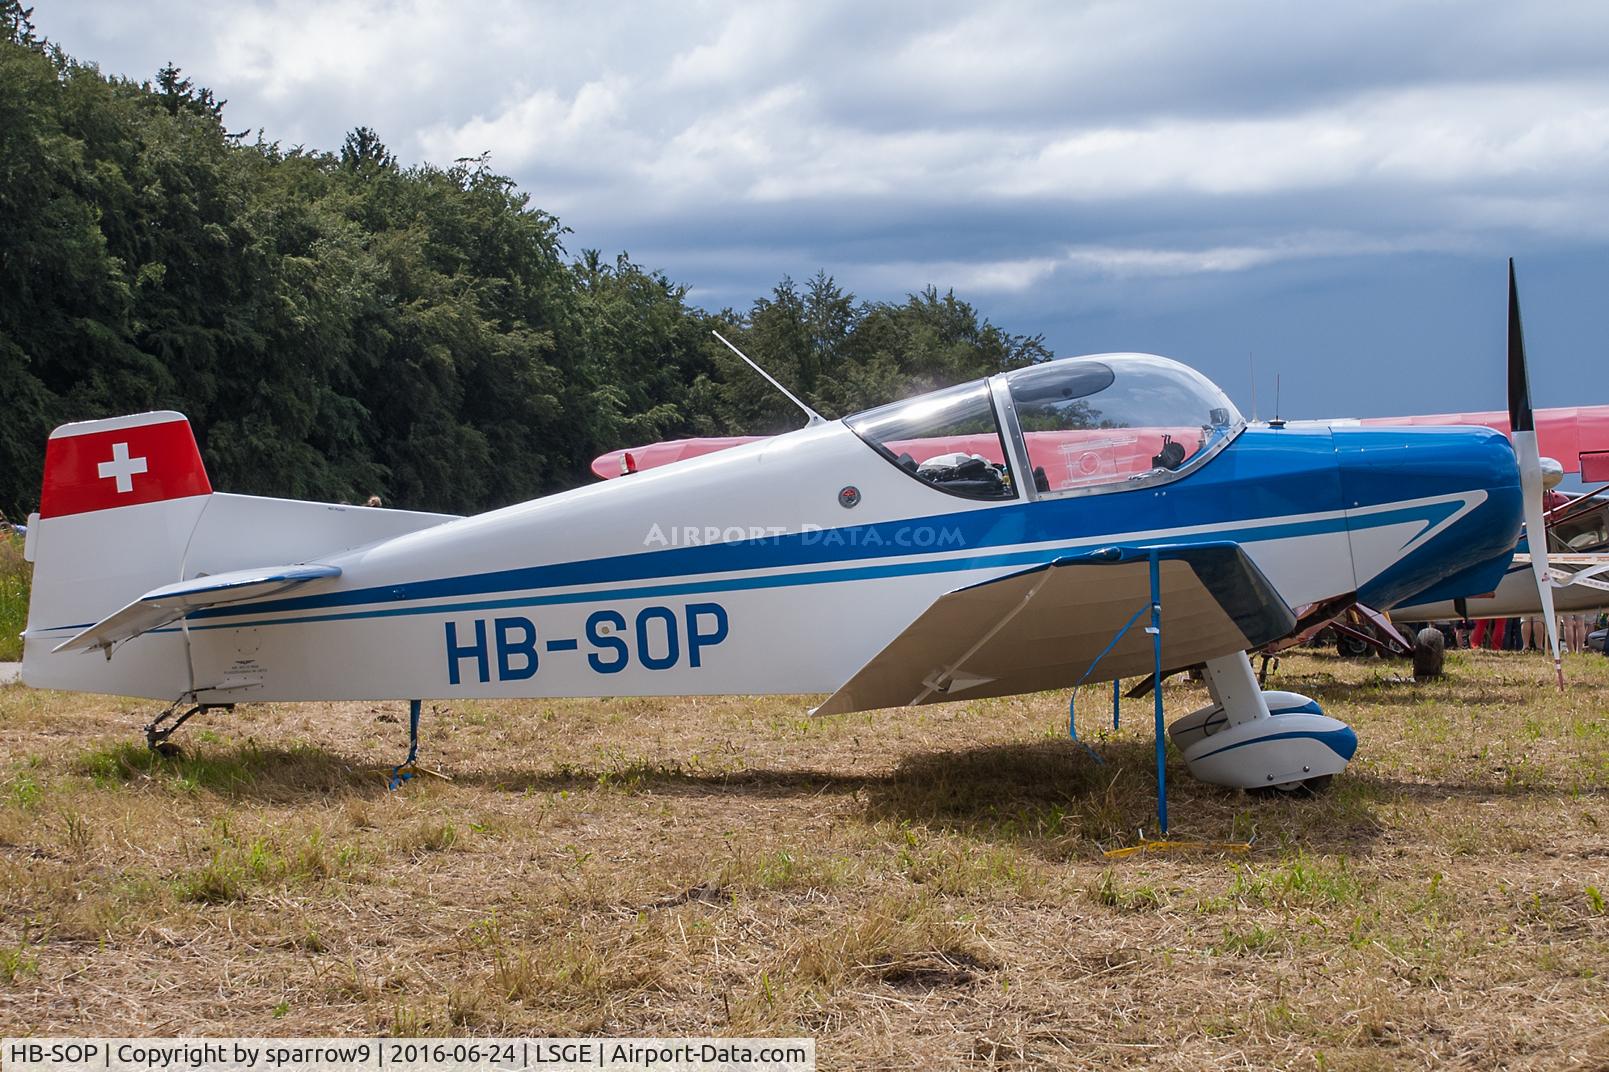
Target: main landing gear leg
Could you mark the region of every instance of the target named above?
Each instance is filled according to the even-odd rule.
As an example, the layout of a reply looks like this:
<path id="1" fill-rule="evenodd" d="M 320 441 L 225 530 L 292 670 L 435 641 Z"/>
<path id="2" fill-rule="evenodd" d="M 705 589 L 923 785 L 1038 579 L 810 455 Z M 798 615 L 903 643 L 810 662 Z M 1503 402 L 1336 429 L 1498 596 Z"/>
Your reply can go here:
<path id="1" fill-rule="evenodd" d="M 388 791 L 394 792 L 408 781 L 413 779 L 420 770 L 417 765 L 418 743 L 418 732 L 422 706 L 422 700 L 411 700 L 409 712 L 409 748 L 408 755 L 404 762 L 393 769 L 388 778 L 387 785 Z"/>
<path id="2" fill-rule="evenodd" d="M 1252 790 L 1317 791 L 1344 769 L 1356 750 L 1356 734 L 1348 725 L 1325 715 L 1315 701 L 1299 694 L 1261 689 L 1246 652 L 1206 661 L 1204 674 L 1213 703 L 1175 722 L 1168 731 L 1194 776 L 1210 783 Z"/>

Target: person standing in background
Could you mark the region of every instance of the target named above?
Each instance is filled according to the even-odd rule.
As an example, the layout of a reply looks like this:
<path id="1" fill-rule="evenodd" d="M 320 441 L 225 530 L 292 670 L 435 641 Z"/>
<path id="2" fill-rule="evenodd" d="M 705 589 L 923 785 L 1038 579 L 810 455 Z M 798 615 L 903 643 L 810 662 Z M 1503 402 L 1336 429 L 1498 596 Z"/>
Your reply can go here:
<path id="1" fill-rule="evenodd" d="M 1470 647 L 1479 649 L 1484 646 L 1492 650 L 1503 650 L 1506 619 L 1483 618 L 1476 621 L 1470 640 Z"/>
<path id="2" fill-rule="evenodd" d="M 1566 614 L 1564 618 L 1565 628 L 1564 632 L 1568 637 L 1568 649 L 1572 652 L 1583 652 L 1587 650 L 1586 638 L 1588 630 L 1588 623 L 1587 616 L 1580 614 Z"/>

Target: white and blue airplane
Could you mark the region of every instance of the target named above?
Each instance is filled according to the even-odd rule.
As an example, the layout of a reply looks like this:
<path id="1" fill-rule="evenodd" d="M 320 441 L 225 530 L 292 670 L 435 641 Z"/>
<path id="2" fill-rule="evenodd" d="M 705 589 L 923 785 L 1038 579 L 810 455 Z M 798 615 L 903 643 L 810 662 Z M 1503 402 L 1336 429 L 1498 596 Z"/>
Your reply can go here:
<path id="1" fill-rule="evenodd" d="M 1203 664 L 1213 703 L 1173 724 L 1170 735 L 1196 777 L 1229 787 L 1297 789 L 1340 773 L 1356 750 L 1356 734 L 1305 696 L 1260 690 L 1245 653 L 1297 629 L 1296 607 L 1419 602 L 1490 591 L 1510 565 L 1524 514 L 1542 496 L 1516 305 L 1511 303 L 1511 406 L 1517 444 L 1486 428 L 1251 428 L 1224 393 L 1200 374 L 1162 356 L 1111 354 L 1055 360 L 898 402 L 727 451 L 468 518 L 214 493 L 186 418 L 168 411 L 64 425 L 49 437 L 40 510 L 29 522 L 25 555 L 36 564 L 22 671 L 26 684 L 215 706 L 238 702 L 827 692 L 818 715 L 1031 692 Z M 1148 628 L 1124 629 L 1153 605 L 1161 603 Z"/>

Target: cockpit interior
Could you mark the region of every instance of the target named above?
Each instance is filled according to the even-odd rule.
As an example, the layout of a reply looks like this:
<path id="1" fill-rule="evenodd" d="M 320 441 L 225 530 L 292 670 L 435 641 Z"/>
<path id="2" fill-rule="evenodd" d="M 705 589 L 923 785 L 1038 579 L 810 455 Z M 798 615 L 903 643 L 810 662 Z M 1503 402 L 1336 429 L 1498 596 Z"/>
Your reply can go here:
<path id="1" fill-rule="evenodd" d="M 1113 354 L 1051 361 L 879 407 L 847 418 L 847 425 L 880 454 L 914 478 L 950 495 L 989 500 L 1122 490 L 1173 480 L 1209 458 L 1246 425 L 1224 392 L 1194 370 L 1165 358 L 1140 354 Z M 1031 483 L 1023 488 L 1017 473 L 1030 473 Z"/>

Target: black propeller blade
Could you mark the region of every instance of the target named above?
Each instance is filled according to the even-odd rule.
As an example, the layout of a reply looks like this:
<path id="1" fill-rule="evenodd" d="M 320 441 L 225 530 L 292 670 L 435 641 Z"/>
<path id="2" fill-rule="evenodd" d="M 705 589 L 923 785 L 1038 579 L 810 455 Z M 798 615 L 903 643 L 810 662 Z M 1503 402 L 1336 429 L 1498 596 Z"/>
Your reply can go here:
<path id="1" fill-rule="evenodd" d="M 1556 617 L 1554 610 L 1553 585 L 1548 563 L 1546 527 L 1543 516 L 1543 479 L 1530 390 L 1514 264 L 1509 258 L 1508 348 L 1508 385 L 1511 434 L 1519 469 L 1528 548 L 1547 635 L 1554 658 L 1558 686 L 1562 690 L 1564 686 Z"/>
<path id="2" fill-rule="evenodd" d="M 1534 414 L 1532 405 L 1514 263 L 1513 257 L 1508 259 L 1508 394 L 1511 431 L 1534 431 Z"/>

